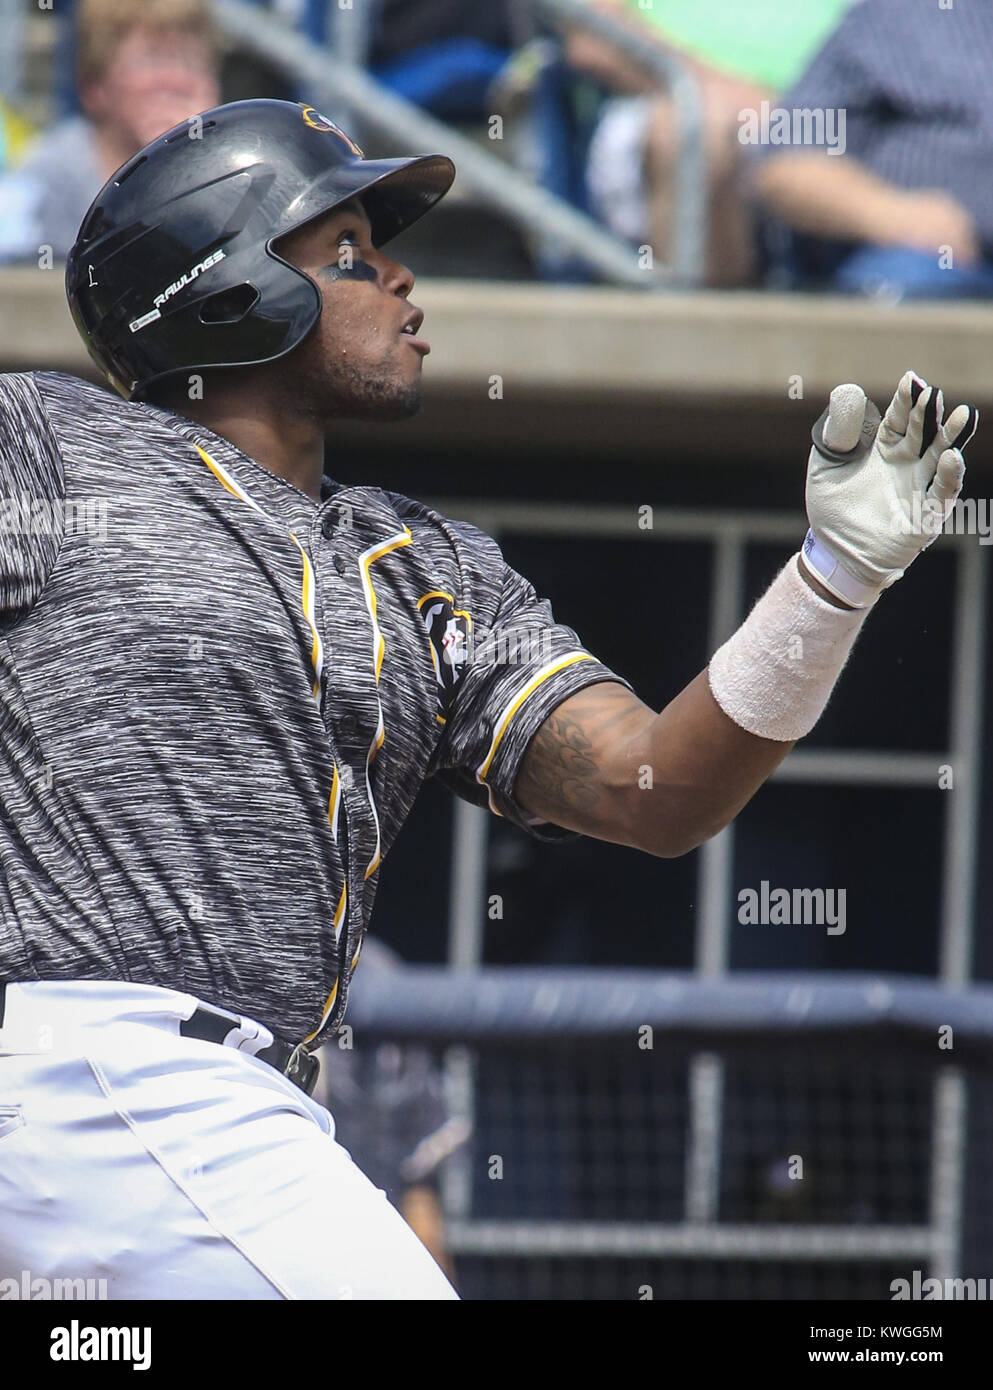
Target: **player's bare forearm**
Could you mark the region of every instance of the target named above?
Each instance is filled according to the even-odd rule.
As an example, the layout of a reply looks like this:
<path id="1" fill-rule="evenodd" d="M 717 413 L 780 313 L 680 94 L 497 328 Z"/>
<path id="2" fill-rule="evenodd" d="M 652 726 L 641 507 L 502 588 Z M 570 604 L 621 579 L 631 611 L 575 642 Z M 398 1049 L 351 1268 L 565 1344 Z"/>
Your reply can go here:
<path id="1" fill-rule="evenodd" d="M 532 739 L 516 779 L 515 796 L 529 813 L 570 829 L 667 858 L 685 854 L 722 829 L 743 807 L 794 745 L 755 737 L 728 719 L 713 698 L 705 670 L 658 714 L 620 684 L 605 681 L 576 694 L 557 707 Z"/>

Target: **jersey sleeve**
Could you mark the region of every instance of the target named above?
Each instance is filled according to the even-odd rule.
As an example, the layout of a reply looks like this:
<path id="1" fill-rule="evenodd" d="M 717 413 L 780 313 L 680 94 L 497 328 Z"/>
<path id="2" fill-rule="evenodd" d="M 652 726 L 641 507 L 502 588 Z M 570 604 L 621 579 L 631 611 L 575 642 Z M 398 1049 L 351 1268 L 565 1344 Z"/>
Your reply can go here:
<path id="1" fill-rule="evenodd" d="M 514 783 L 529 742 L 561 701 L 595 683 L 609 681 L 631 686 L 584 647 L 573 629 L 556 621 L 549 601 L 537 595 L 533 585 L 506 563 L 495 541 L 467 523 L 449 523 L 460 535 L 463 574 L 467 574 L 461 624 L 451 627 L 455 642 L 449 653 L 454 675 L 452 695 L 445 717 L 445 730 L 435 757 L 435 774 L 458 795 L 516 823 L 541 840 L 573 838 L 576 833 L 532 817 L 514 798 Z"/>
<path id="2" fill-rule="evenodd" d="M 0 619 L 28 612 L 40 596 L 58 556 L 64 534 L 65 492 L 61 457 L 36 384 L 28 373 L 0 375 Z"/>

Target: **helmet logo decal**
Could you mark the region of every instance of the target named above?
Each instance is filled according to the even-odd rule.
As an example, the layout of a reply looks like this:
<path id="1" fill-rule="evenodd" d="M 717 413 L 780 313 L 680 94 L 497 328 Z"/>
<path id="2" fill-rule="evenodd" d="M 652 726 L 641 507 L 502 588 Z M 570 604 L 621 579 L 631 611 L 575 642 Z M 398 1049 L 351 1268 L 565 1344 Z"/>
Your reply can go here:
<path id="1" fill-rule="evenodd" d="M 188 284 L 193 282 L 203 272 L 225 257 L 226 253 L 223 249 L 219 249 L 186 272 L 177 280 L 172 283 L 153 299 L 154 305 L 159 308 Z"/>
<path id="2" fill-rule="evenodd" d="M 129 322 L 129 329 L 132 334 L 137 332 L 148 324 L 161 318 L 161 311 L 157 308 L 144 315 Z"/>
<path id="3" fill-rule="evenodd" d="M 155 297 L 153 302 L 155 307 L 148 313 L 129 322 L 129 328 L 132 334 L 161 317 L 161 309 L 170 299 L 195 280 L 205 271 L 225 257 L 226 253 L 222 247 L 184 273 Z"/>
<path id="4" fill-rule="evenodd" d="M 302 116 L 306 125 L 315 130 L 332 133 L 339 137 L 357 158 L 364 158 L 363 152 L 354 141 L 331 120 L 317 111 L 311 106 L 302 106 Z"/>

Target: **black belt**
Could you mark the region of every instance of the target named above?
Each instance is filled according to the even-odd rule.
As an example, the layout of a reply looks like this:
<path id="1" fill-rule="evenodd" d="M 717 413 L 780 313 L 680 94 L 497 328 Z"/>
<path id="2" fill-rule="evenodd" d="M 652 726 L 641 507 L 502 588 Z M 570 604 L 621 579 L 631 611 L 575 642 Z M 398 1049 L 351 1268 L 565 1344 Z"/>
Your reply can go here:
<path id="1" fill-rule="evenodd" d="M 309 1096 L 313 1094 L 319 1074 L 319 1062 L 317 1057 L 305 1051 L 302 1044 L 293 1045 L 277 1040 L 270 1045 L 251 1054 L 268 1063 L 294 1083 Z M 233 1028 L 241 1029 L 242 1021 L 240 1016 L 209 1005 L 199 1004 L 190 1018 L 180 1023 L 180 1035 L 214 1043 L 222 1044 Z"/>

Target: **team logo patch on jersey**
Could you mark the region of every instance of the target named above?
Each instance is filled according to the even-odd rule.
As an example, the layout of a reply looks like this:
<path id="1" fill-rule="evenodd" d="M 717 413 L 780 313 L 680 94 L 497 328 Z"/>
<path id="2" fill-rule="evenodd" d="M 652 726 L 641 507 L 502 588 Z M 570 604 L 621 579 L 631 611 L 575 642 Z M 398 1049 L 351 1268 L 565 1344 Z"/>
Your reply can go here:
<path id="1" fill-rule="evenodd" d="M 339 137 L 357 158 L 364 158 L 363 151 L 334 122 L 310 106 L 303 106 L 302 111 L 303 120 L 310 128 L 324 132 L 332 133 Z"/>
<path id="2" fill-rule="evenodd" d="M 453 700 L 456 686 L 468 654 L 471 625 L 471 618 L 468 612 L 454 609 L 453 596 L 442 591 L 432 591 L 422 597 L 417 606 L 427 631 L 433 664 L 438 684 L 438 720 L 443 722 Z"/>

